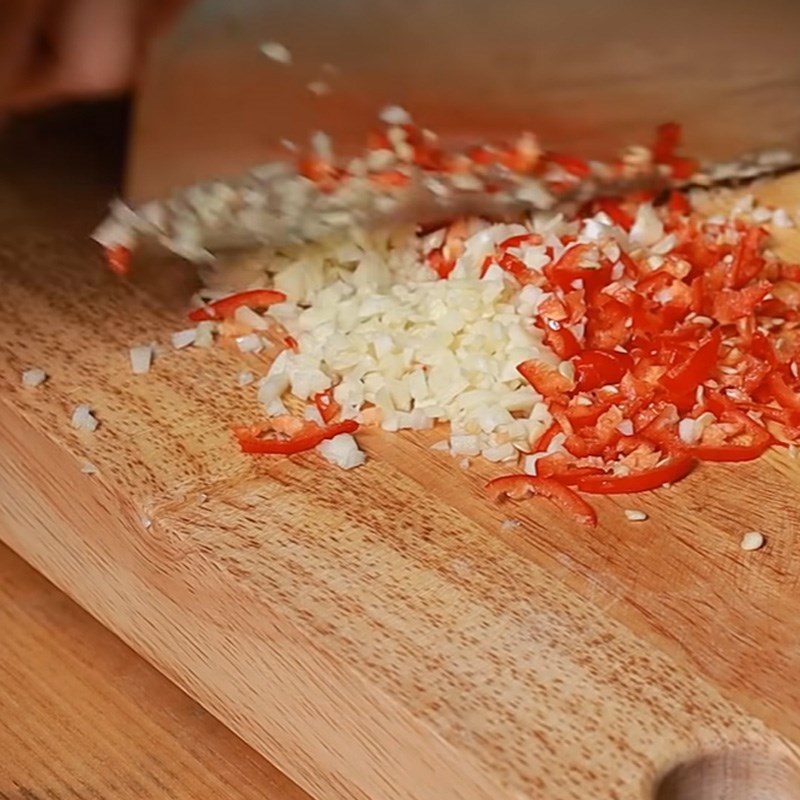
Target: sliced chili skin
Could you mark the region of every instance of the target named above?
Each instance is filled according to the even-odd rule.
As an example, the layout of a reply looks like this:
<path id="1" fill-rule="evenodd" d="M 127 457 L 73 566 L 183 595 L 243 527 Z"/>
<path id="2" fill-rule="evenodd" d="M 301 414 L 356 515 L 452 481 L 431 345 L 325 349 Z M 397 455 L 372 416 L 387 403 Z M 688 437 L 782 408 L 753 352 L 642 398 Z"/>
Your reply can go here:
<path id="1" fill-rule="evenodd" d="M 596 349 L 587 349 L 576 355 L 573 361 L 577 388 L 581 391 L 588 391 L 606 385 L 619 383 L 624 375 L 633 365 L 632 357 L 626 353 Z"/>
<path id="2" fill-rule="evenodd" d="M 543 243 L 543 237 L 539 234 L 532 233 L 528 234 L 523 234 L 512 236 L 502 241 L 498 246 L 499 249 L 504 251 L 513 248 L 519 247 L 524 244 L 539 245 Z"/>
<path id="3" fill-rule="evenodd" d="M 239 307 L 246 306 L 252 308 L 266 308 L 273 304 L 287 301 L 286 295 L 276 290 L 260 289 L 237 293 L 213 302 L 203 307 L 196 309 L 189 313 L 188 318 L 195 322 L 211 320 L 219 320 L 231 317 Z"/>
<path id="4" fill-rule="evenodd" d="M 725 288 L 713 295 L 711 316 L 722 324 L 729 324 L 751 315 L 764 298 L 772 290 L 772 284 L 767 281 L 762 281 L 737 290 Z"/>
<path id="5" fill-rule="evenodd" d="M 760 457 L 771 446 L 771 440 L 764 443 L 756 443 L 748 445 L 696 446 L 689 448 L 689 453 L 700 461 L 722 463 L 731 463 L 751 461 Z"/>
<path id="6" fill-rule="evenodd" d="M 768 388 L 776 401 L 782 408 L 796 410 L 800 409 L 800 397 L 786 382 L 783 376 L 777 372 L 772 372 L 766 380 Z"/>
<path id="7" fill-rule="evenodd" d="M 686 195 L 681 192 L 676 190 L 672 190 L 669 195 L 667 202 L 667 206 L 670 211 L 681 214 L 687 214 L 691 212 L 691 206 Z"/>
<path id="8" fill-rule="evenodd" d="M 445 256 L 441 247 L 430 252 L 426 258 L 428 264 L 437 274 L 440 279 L 447 279 L 449 275 L 455 267 L 455 259 L 448 259 Z"/>
<path id="9" fill-rule="evenodd" d="M 588 476 L 594 476 L 603 474 L 602 470 L 598 468 L 588 467 L 576 467 L 566 469 L 561 472 L 554 472 L 549 475 L 542 474 L 542 477 L 548 477 L 566 486 L 576 486 L 580 480 Z"/>
<path id="10" fill-rule="evenodd" d="M 567 360 L 577 355 L 581 352 L 581 346 L 574 334 L 565 326 L 558 322 L 553 321 L 543 323 L 544 337 L 544 342 L 551 349 L 563 360 Z"/>
<path id="11" fill-rule="evenodd" d="M 726 409 L 719 414 L 720 422 L 738 422 L 743 424 L 752 436 L 752 440 L 745 444 L 701 445 L 694 445 L 688 449 L 690 454 L 701 461 L 720 462 L 741 462 L 754 460 L 760 457 L 774 442 L 772 434 L 741 411 L 734 409 Z"/>
<path id="12" fill-rule="evenodd" d="M 629 232 L 634 223 L 634 218 L 627 212 L 622 207 L 619 199 L 611 197 L 601 197 L 596 199 L 596 205 L 599 211 L 603 212 L 617 225 Z"/>
<path id="13" fill-rule="evenodd" d="M 567 392 L 571 391 L 574 387 L 573 381 L 561 374 L 556 368 L 535 359 L 531 359 L 518 365 L 517 370 L 532 387 L 543 396 L 553 398 L 561 397 Z"/>
<path id="14" fill-rule="evenodd" d="M 333 393 L 332 389 L 328 389 L 323 392 L 317 393 L 313 398 L 316 407 L 325 423 L 331 423 L 334 418 L 341 412 L 341 406 L 333 397 Z"/>
<path id="15" fill-rule="evenodd" d="M 634 493 L 652 490 L 658 488 L 666 483 L 674 483 L 689 474 L 696 464 L 696 460 L 690 455 L 677 455 L 665 464 L 646 470 L 628 475 L 610 475 L 588 476 L 577 481 L 577 489 L 586 493 L 607 494 L 617 494 Z"/>
<path id="16" fill-rule="evenodd" d="M 546 155 L 546 160 L 558 165 L 567 172 L 572 175 L 579 178 L 583 178 L 587 177 L 591 174 L 591 170 L 588 164 L 584 159 L 574 156 L 560 153 L 551 152 Z"/>
<path id="17" fill-rule="evenodd" d="M 597 523 L 596 513 L 592 506 L 567 486 L 556 480 L 532 476 L 524 474 L 515 474 L 500 477 L 488 482 L 485 487 L 488 494 L 493 500 L 498 501 L 505 495 L 513 499 L 523 499 L 530 494 L 541 496 L 551 501 L 563 510 L 570 514 L 579 522 L 591 527 L 595 527 Z"/>
<path id="18" fill-rule="evenodd" d="M 353 434 L 359 427 L 357 422 L 353 420 L 346 420 L 336 424 L 323 427 L 310 422 L 296 435 L 286 439 L 273 439 L 261 437 L 246 429 L 237 429 L 233 431 L 243 453 L 254 454 L 290 455 L 311 450 L 323 441 L 344 433 Z"/>
<path id="19" fill-rule="evenodd" d="M 531 451 L 534 453 L 546 451 L 555 436 L 562 431 L 560 423 L 555 421 L 545 430 L 537 440 Z"/>
<path id="20" fill-rule="evenodd" d="M 125 276 L 129 273 L 132 259 L 132 253 L 130 249 L 123 245 L 111 245 L 104 248 L 104 252 L 108 268 L 114 273 L 121 276 Z"/>
<path id="21" fill-rule="evenodd" d="M 716 364 L 722 337 L 721 332 L 718 327 L 707 338 L 687 359 L 677 364 L 662 375 L 659 382 L 668 392 L 671 397 L 682 397 L 687 394 L 695 391 L 697 387 L 709 379 Z"/>
<path id="22" fill-rule="evenodd" d="M 589 406 L 571 406 L 567 408 L 565 412 L 566 416 L 573 428 L 578 429 L 587 426 L 596 424 L 600 416 L 608 410 L 610 403 L 606 402 L 596 402 Z"/>

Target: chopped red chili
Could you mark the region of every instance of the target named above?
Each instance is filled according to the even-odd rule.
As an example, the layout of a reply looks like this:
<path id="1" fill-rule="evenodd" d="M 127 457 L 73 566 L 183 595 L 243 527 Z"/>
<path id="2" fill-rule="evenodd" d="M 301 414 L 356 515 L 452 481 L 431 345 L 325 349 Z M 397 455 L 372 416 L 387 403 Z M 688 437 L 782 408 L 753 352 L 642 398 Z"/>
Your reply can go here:
<path id="1" fill-rule="evenodd" d="M 252 308 L 266 308 L 274 304 L 286 301 L 286 295 L 279 291 L 264 289 L 259 289 L 237 293 L 213 302 L 203 307 L 196 309 L 189 313 L 189 319 L 197 322 L 207 320 L 220 320 L 232 317 L 238 308 L 245 306 Z"/>
<path id="2" fill-rule="evenodd" d="M 358 423 L 353 420 L 347 420 L 323 427 L 311 422 L 305 422 L 296 433 L 288 436 L 277 434 L 273 431 L 271 436 L 262 434 L 268 433 L 262 426 L 235 428 L 234 433 L 243 453 L 256 454 L 291 455 L 311 450 L 324 441 L 344 433 L 353 434 L 358 428 Z"/>
<path id="3" fill-rule="evenodd" d="M 582 498 L 567 486 L 556 480 L 531 476 L 522 474 L 499 477 L 486 484 L 486 489 L 489 495 L 495 502 L 506 496 L 512 499 L 521 500 L 529 496 L 540 496 L 550 500 L 560 508 L 568 513 L 580 523 L 592 527 L 596 526 L 597 518 L 595 510 Z"/>
<path id="4" fill-rule="evenodd" d="M 577 481 L 577 488 L 581 491 L 592 493 L 612 494 L 633 493 L 652 490 L 660 487 L 667 483 L 674 483 L 689 474 L 696 463 L 693 457 L 685 455 L 673 457 L 665 463 L 647 470 L 628 474 L 609 474 L 585 477 Z"/>

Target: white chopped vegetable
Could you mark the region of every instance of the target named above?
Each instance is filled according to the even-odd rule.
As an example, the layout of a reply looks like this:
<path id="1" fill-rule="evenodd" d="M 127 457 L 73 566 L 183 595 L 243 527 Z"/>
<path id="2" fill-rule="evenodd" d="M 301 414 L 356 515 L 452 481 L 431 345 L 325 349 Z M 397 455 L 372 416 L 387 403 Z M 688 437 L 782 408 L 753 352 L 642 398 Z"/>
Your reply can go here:
<path id="1" fill-rule="evenodd" d="M 148 373 L 150 369 L 153 355 L 153 347 L 150 345 L 143 345 L 130 348 L 129 354 L 132 372 L 136 375 L 142 375 Z"/>
<path id="2" fill-rule="evenodd" d="M 624 513 L 627 519 L 631 521 L 644 521 L 648 519 L 647 513 L 641 510 L 635 509 L 625 509 Z"/>
<path id="3" fill-rule="evenodd" d="M 635 220 L 630 232 L 630 240 L 635 244 L 646 246 L 651 246 L 663 238 L 664 234 L 664 229 L 660 218 L 651 203 L 645 203 L 639 206 Z"/>
<path id="4" fill-rule="evenodd" d="M 453 435 L 450 439 L 450 450 L 455 455 L 478 456 L 481 451 L 481 445 L 480 438 L 476 435 Z"/>
<path id="5" fill-rule="evenodd" d="M 22 385 L 27 388 L 33 388 L 37 387 L 46 381 L 48 376 L 43 369 L 34 367 L 23 371 L 21 379 Z"/>
<path id="6" fill-rule="evenodd" d="M 236 342 L 237 346 L 242 353 L 256 353 L 263 349 L 263 343 L 260 337 L 255 333 L 237 337 Z"/>
<path id="7" fill-rule="evenodd" d="M 397 105 L 390 105 L 383 108 L 379 115 L 380 120 L 389 125 L 393 125 L 400 126 L 412 123 L 412 117 L 405 109 Z"/>
<path id="8" fill-rule="evenodd" d="M 261 44 L 259 48 L 261 53 L 273 61 L 286 65 L 291 64 L 292 60 L 291 52 L 284 45 L 274 41 L 269 41 Z"/>
<path id="9" fill-rule="evenodd" d="M 92 463 L 87 461 L 82 464 L 81 469 L 81 473 L 89 475 L 97 474 L 98 470 L 96 466 Z"/>
<path id="10" fill-rule="evenodd" d="M 321 426 L 325 426 L 325 422 L 321 414 L 315 405 L 309 405 L 304 408 L 303 418 L 307 420 L 315 423 Z"/>
<path id="11" fill-rule="evenodd" d="M 257 397 L 259 402 L 266 405 L 280 398 L 289 387 L 290 383 L 289 376 L 285 373 L 277 373 L 267 377 L 260 382 Z"/>
<path id="12" fill-rule="evenodd" d="M 687 444 L 695 444 L 699 438 L 699 433 L 696 420 L 691 418 L 682 418 L 678 424 L 678 433 L 680 440 Z"/>
<path id="13" fill-rule="evenodd" d="M 74 409 L 71 419 L 72 427 L 78 430 L 84 430 L 89 432 L 93 432 L 97 429 L 99 422 L 93 414 L 89 405 L 81 404 Z"/>
<path id="14" fill-rule="evenodd" d="M 744 534 L 741 540 L 740 545 L 741 549 L 745 551 L 752 551 L 757 550 L 764 546 L 766 541 L 765 537 L 761 532 L 755 531 L 749 531 Z"/>
<path id="15" fill-rule="evenodd" d="M 216 329 L 216 322 L 206 320 L 197 324 L 195 331 L 194 346 L 202 348 L 209 348 L 213 345 L 214 337 L 213 335 Z"/>
<path id="16" fill-rule="evenodd" d="M 247 370 L 244 370 L 238 373 L 236 380 L 238 386 L 243 387 L 250 385 L 255 381 L 255 377 L 253 373 Z"/>
<path id="17" fill-rule="evenodd" d="M 317 80 L 309 83 L 307 85 L 308 90 L 313 94 L 318 96 L 322 96 L 330 93 L 331 89 L 330 85 L 326 82 L 321 80 Z"/>
<path id="18" fill-rule="evenodd" d="M 267 330 L 269 327 L 269 322 L 262 316 L 247 306 L 239 306 L 234 313 L 234 319 L 241 324 L 246 325 L 255 330 Z"/>
<path id="19" fill-rule="evenodd" d="M 513 460 L 517 459 L 517 452 L 511 443 L 505 443 L 501 445 L 485 447 L 481 453 L 484 458 L 491 462 L 497 462 Z"/>
<path id="20" fill-rule="evenodd" d="M 173 333 L 171 337 L 172 346 L 176 349 L 182 349 L 194 343 L 197 335 L 197 330 L 194 328 L 190 328 L 179 331 Z"/>
<path id="21" fill-rule="evenodd" d="M 349 434 L 340 434 L 331 439 L 321 442 L 316 449 L 326 460 L 344 469 L 352 469 L 365 463 L 366 455 L 359 448 L 353 436 Z"/>

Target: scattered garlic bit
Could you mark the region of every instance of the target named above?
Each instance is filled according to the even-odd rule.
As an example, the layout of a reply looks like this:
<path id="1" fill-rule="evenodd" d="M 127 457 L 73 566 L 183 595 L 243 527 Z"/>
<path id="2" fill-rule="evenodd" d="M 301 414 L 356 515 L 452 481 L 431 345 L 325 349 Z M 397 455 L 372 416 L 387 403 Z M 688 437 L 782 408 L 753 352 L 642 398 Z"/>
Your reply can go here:
<path id="1" fill-rule="evenodd" d="M 247 306 L 241 306 L 234 312 L 234 319 L 238 322 L 256 331 L 266 331 L 269 327 L 269 322 L 261 315 Z"/>
<path id="2" fill-rule="evenodd" d="M 139 519 L 141 524 L 145 530 L 149 529 L 152 525 L 152 521 L 151 518 L 143 513 L 139 513 Z"/>
<path id="3" fill-rule="evenodd" d="M 740 548 L 745 551 L 754 551 L 760 549 L 765 543 L 765 538 L 763 534 L 757 531 L 749 531 L 744 534 L 740 543 Z"/>
<path id="4" fill-rule="evenodd" d="M 513 530 L 521 526 L 522 523 L 518 520 L 509 518 L 505 519 L 501 522 L 501 528 L 504 530 Z"/>
<path id="5" fill-rule="evenodd" d="M 239 350 L 244 353 L 257 353 L 263 349 L 263 343 L 260 337 L 255 332 L 247 335 L 236 337 L 236 343 Z"/>
<path id="6" fill-rule="evenodd" d="M 176 349 L 182 349 L 194 343 L 197 335 L 197 330 L 194 328 L 190 328 L 179 331 L 173 333 L 171 337 L 172 346 Z"/>
<path id="7" fill-rule="evenodd" d="M 367 456 L 359 448 L 353 436 L 349 434 L 341 434 L 329 440 L 324 441 L 317 446 L 317 451 L 328 461 L 346 470 L 354 468 L 364 464 Z"/>
<path id="8" fill-rule="evenodd" d="M 308 90 L 313 94 L 317 96 L 323 96 L 329 94 L 331 90 L 330 85 L 324 81 L 319 80 L 310 82 L 307 86 Z"/>
<path id="9" fill-rule="evenodd" d="M 81 469 L 82 474 L 92 475 L 98 473 L 98 468 L 92 463 L 87 461 L 82 464 Z"/>
<path id="10" fill-rule="evenodd" d="M 389 125 L 398 126 L 407 125 L 412 123 L 412 118 L 408 111 L 398 105 L 390 105 L 383 108 L 378 116 L 380 120 Z"/>
<path id="11" fill-rule="evenodd" d="M 93 414 L 89 406 L 85 404 L 80 404 L 74 410 L 71 419 L 71 424 L 75 429 L 93 432 L 97 429 L 99 422 Z"/>
<path id="12" fill-rule="evenodd" d="M 314 405 L 309 405 L 305 407 L 303 414 L 303 418 L 320 426 L 325 426 L 325 422 L 318 408 Z"/>
<path id="13" fill-rule="evenodd" d="M 213 345 L 214 339 L 214 333 L 216 329 L 216 323 L 212 321 L 202 321 L 196 326 L 195 333 L 195 337 L 193 343 L 195 347 L 205 348 L 209 348 Z"/>
<path id="14" fill-rule="evenodd" d="M 151 345 L 143 345 L 130 348 L 129 352 L 132 371 L 134 375 L 140 375 L 148 373 L 150 369 L 153 353 L 153 349 Z"/>
<path id="15" fill-rule="evenodd" d="M 40 385 L 46 381 L 48 376 L 42 368 L 35 367 L 23 371 L 21 381 L 23 386 L 27 388 L 34 388 Z"/>
<path id="16" fill-rule="evenodd" d="M 288 65 L 292 63 L 292 55 L 288 48 L 282 44 L 274 41 L 268 41 L 260 45 L 260 52 L 268 58 L 276 62 Z"/>
<path id="17" fill-rule="evenodd" d="M 648 519 L 648 514 L 642 510 L 634 509 L 625 509 L 624 513 L 627 519 L 631 521 L 644 521 Z"/>
<path id="18" fill-rule="evenodd" d="M 255 381 L 255 377 L 253 373 L 247 370 L 242 370 L 237 376 L 236 382 L 238 386 L 243 387 L 247 386 L 251 384 Z"/>

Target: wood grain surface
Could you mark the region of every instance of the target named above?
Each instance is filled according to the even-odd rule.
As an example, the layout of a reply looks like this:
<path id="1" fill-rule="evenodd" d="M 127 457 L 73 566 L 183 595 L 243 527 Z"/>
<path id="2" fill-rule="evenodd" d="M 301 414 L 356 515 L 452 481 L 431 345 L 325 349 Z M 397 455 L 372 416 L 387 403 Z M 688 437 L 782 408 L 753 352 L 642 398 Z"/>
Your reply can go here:
<path id="1" fill-rule="evenodd" d="M 224 797 L 233 800 L 305 800 L 305 794 L 210 715 L 4 546 L 0 546 L 0 715 L 0 799 L 9 800 L 71 800 L 87 798 L 115 800 L 194 800 L 201 797 Z"/>
<path id="2" fill-rule="evenodd" d="M 30 171 L 0 187 L 0 279 L 4 288 L 0 354 L 0 527 L 9 544 L 313 795 L 323 798 L 650 798 L 684 800 L 800 796 L 800 713 L 798 611 L 798 462 L 778 452 L 755 464 L 704 469 L 667 491 L 634 500 L 651 518 L 634 526 L 621 513 L 632 499 L 599 500 L 600 526 L 589 534 L 536 502 L 498 507 L 487 502 L 480 487 L 490 468 L 464 473 L 420 436 L 365 433 L 360 439 L 372 458 L 364 468 L 345 474 L 309 455 L 283 460 L 243 457 L 233 445 L 228 426 L 258 416 L 254 393 L 234 388 L 242 357 L 228 350 L 161 352 L 147 377 L 130 374 L 127 347 L 156 339 L 162 343 L 183 324 L 177 308 L 105 274 L 85 233 L 102 198 L 98 185 L 76 185 L 62 166 L 57 190 L 46 191 Z M 68 424 L 72 407 L 89 402 L 102 424 L 95 434 L 76 433 Z M 800 198 L 800 177 L 791 175 L 766 190 L 796 207 Z M 19 387 L 19 372 L 32 364 L 48 370 L 49 382 L 33 391 Z M 763 529 L 769 542 L 760 552 L 742 552 L 738 541 L 748 529 Z M 793 231 L 783 236 L 784 253 L 800 258 L 800 238 Z M 80 472 L 87 459 L 100 470 L 95 476 Z M 501 523 L 510 516 L 522 523 L 513 529 Z"/>

